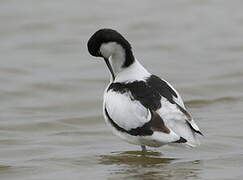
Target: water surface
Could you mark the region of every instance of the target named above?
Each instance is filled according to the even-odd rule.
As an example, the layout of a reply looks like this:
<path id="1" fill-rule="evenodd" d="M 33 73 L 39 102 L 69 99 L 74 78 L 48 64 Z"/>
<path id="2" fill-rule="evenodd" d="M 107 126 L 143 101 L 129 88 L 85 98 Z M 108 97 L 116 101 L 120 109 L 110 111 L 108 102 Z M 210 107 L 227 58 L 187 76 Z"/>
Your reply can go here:
<path id="1" fill-rule="evenodd" d="M 0 0 L 0 7 L 0 105 L 0 179 L 26 180 L 35 179 L 111 179 L 163 179 L 167 180 L 184 179 L 241 179 L 243 162 L 243 20 L 242 1 L 212 0 L 192 0 L 138 1 L 119 1 L 105 0 L 83 1 L 54 0 L 50 1 L 12 0 Z M 109 75 L 104 63 L 90 56 L 87 51 L 86 44 L 89 37 L 98 29 L 103 27 L 115 28 L 127 37 L 132 45 L 136 56 L 147 69 L 169 81 L 180 92 L 195 120 L 205 135 L 201 140 L 201 146 L 195 149 L 173 147 L 151 148 L 149 153 L 141 154 L 140 147 L 128 144 L 113 136 L 105 124 L 102 115 L 102 100 L 103 92 L 108 82 Z"/>

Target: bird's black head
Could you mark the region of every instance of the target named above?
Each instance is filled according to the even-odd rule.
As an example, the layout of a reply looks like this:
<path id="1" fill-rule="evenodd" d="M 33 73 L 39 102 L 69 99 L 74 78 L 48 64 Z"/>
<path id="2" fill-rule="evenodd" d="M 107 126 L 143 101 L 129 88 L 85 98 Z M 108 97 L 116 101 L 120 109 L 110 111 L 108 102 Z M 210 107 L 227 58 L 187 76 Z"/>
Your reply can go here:
<path id="1" fill-rule="evenodd" d="M 93 56 L 99 57 L 103 57 L 103 56 L 100 51 L 100 49 L 101 45 L 105 43 L 114 42 L 120 45 L 124 48 L 125 52 L 126 60 L 124 64 L 124 67 L 129 66 L 134 60 L 133 54 L 131 49 L 131 45 L 129 43 L 121 34 L 116 31 L 112 29 L 100 29 L 92 35 L 87 44 L 88 49 L 89 53 Z"/>

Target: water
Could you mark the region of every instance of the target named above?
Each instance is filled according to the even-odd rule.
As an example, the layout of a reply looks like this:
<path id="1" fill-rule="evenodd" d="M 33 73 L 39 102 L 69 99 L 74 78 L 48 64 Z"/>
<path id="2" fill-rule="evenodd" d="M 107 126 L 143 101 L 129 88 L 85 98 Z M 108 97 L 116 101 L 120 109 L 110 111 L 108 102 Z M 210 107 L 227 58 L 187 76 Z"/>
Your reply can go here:
<path id="1" fill-rule="evenodd" d="M 105 0 L 83 1 L 54 0 L 50 1 L 12 0 L 0 0 L 0 7 L 0 112 L 0 179 L 14 180 L 73 179 L 164 179 L 168 180 L 183 179 L 241 179 L 243 175 L 242 169 L 243 163 L 243 45 L 243 20 L 242 1 L 212 0 L 138 1 L 119 1 Z M 150 152 L 144 156 L 140 152 L 140 148 L 123 142 L 112 134 L 105 124 L 102 115 L 102 98 L 103 92 L 108 82 L 108 71 L 105 67 L 104 62 L 89 56 L 86 47 L 87 39 L 100 27 L 110 27 L 116 29 L 126 36 L 133 46 L 135 55 L 147 69 L 172 83 L 181 94 L 194 118 L 205 135 L 201 140 L 202 145 L 195 149 L 176 148 L 174 147 L 150 148 Z"/>

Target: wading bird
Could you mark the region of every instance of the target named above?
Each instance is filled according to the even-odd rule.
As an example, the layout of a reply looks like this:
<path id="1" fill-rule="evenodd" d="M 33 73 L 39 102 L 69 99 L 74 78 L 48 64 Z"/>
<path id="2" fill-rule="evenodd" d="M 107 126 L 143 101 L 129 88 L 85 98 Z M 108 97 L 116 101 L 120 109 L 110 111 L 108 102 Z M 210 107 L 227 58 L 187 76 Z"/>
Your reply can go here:
<path id="1" fill-rule="evenodd" d="M 196 134 L 202 134 L 198 127 L 186 109 L 181 97 L 175 89 L 166 81 L 148 72 L 139 62 L 134 56 L 130 43 L 119 33 L 117 31 L 110 29 L 100 29 L 92 35 L 87 44 L 89 53 L 93 56 L 103 58 L 110 71 L 111 76 L 111 80 L 104 93 L 103 112 L 106 122 L 111 128 L 114 134 L 126 141 L 133 144 L 140 145 L 143 151 L 146 151 L 146 146 L 157 147 L 168 144 L 179 143 L 194 147 L 200 144 Z"/>

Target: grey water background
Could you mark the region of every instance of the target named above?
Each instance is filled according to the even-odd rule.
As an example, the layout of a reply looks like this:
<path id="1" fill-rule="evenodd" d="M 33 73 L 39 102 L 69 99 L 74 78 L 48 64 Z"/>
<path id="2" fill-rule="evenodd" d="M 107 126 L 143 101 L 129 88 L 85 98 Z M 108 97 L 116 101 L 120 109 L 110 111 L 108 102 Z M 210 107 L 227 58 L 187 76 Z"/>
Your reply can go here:
<path id="1" fill-rule="evenodd" d="M 170 180 L 183 179 L 241 179 L 243 175 L 243 37 L 243 0 L 195 0 L 133 1 L 95 0 L 89 1 L 79 0 L 0 0 L 0 179 L 14 180 L 79 179 L 162 179 Z M 194 149 L 175 147 L 150 148 L 150 153 L 143 155 L 139 153 L 140 147 L 128 144 L 113 136 L 105 124 L 102 115 L 102 100 L 103 92 L 109 80 L 108 71 L 103 61 L 92 57 L 87 52 L 86 43 L 90 36 L 97 30 L 104 27 L 114 28 L 123 34 L 131 43 L 136 57 L 151 72 L 169 81 L 181 94 L 189 110 L 206 137 L 200 137 L 201 146 Z"/>

